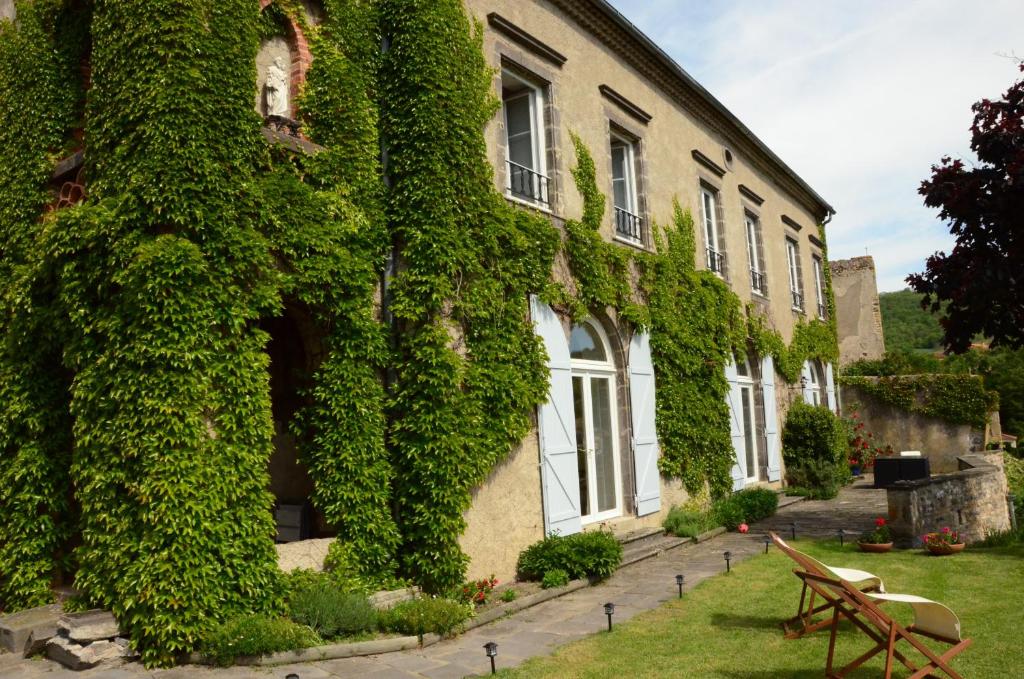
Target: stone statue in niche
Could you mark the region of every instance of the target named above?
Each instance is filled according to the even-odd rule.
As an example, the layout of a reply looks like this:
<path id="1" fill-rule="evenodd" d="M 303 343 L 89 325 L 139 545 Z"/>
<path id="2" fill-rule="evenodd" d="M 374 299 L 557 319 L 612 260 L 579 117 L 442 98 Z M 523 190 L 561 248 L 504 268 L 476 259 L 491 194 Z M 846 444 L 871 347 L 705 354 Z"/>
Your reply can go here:
<path id="1" fill-rule="evenodd" d="M 276 116 L 287 117 L 288 113 L 289 80 L 281 57 L 276 57 L 267 69 L 265 84 L 265 110 L 267 116 Z"/>

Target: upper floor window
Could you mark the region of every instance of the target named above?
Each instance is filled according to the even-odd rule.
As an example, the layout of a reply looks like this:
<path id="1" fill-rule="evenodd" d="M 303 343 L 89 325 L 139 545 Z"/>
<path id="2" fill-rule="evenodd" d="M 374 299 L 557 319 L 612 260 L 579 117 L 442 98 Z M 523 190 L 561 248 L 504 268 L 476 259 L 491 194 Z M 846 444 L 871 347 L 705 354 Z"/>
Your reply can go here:
<path id="1" fill-rule="evenodd" d="M 636 174 L 636 143 L 626 138 L 613 133 L 611 139 L 612 181 L 615 229 L 616 237 L 638 244 L 643 243 L 641 219 L 638 215 L 637 179 Z"/>
<path id="2" fill-rule="evenodd" d="M 546 206 L 550 203 L 546 161 L 546 148 L 543 123 L 544 95 L 543 89 L 506 70 L 502 74 L 502 95 L 507 147 L 507 170 L 506 189 L 511 197 Z"/>
<path id="3" fill-rule="evenodd" d="M 803 312 L 804 308 L 804 300 L 801 276 L 801 268 L 799 256 L 799 245 L 794 239 L 786 237 L 787 258 L 792 305 L 792 309 Z"/>
<path id="4" fill-rule="evenodd" d="M 825 299 L 824 290 L 823 259 L 817 255 L 813 255 L 814 278 L 816 299 L 819 318 L 824 319 L 827 317 L 827 309 Z"/>
<path id="5" fill-rule="evenodd" d="M 763 264 L 763 254 L 760 222 L 756 216 L 748 212 L 745 216 L 745 226 L 748 249 L 748 261 L 751 279 L 751 288 L 753 292 L 763 296 L 767 296 L 767 290 L 765 274 L 765 268 Z"/>
<path id="6" fill-rule="evenodd" d="M 721 228 L 719 210 L 719 193 L 706 186 L 702 186 L 701 191 L 702 217 L 706 240 L 706 261 L 708 269 L 720 276 L 725 277 L 725 260 L 723 240 L 720 236 Z"/>

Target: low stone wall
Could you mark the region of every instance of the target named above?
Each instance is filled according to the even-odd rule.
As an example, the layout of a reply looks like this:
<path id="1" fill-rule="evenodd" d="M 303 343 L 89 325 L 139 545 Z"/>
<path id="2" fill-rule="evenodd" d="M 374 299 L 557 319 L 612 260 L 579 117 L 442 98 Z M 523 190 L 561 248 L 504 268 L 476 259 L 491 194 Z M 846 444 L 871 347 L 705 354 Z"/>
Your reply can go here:
<path id="1" fill-rule="evenodd" d="M 900 481 L 887 489 L 888 510 L 891 529 L 898 545 L 903 547 L 920 545 L 922 534 L 936 532 L 947 526 L 960 533 L 966 543 L 978 542 L 991 533 L 1009 530 L 1010 524 L 1006 478 L 998 455 L 970 455 L 959 458 L 960 471 L 912 481 Z"/>
<path id="2" fill-rule="evenodd" d="M 968 451 L 981 451 L 984 447 L 986 436 L 985 431 L 963 424 L 951 424 L 939 419 L 912 412 L 881 402 L 854 386 L 842 385 L 841 392 L 844 414 L 849 415 L 855 410 L 868 431 L 873 433 L 876 441 L 893 447 L 894 451 L 916 450 L 929 460 L 932 473 L 938 474 L 958 471 L 958 457 Z"/>

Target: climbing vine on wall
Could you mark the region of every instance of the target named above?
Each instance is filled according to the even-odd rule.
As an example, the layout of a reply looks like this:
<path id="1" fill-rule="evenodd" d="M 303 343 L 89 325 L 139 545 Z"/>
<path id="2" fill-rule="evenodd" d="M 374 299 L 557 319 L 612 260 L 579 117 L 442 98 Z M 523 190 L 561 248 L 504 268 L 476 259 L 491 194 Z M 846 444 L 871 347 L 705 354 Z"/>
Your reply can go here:
<path id="1" fill-rule="evenodd" d="M 529 431 L 531 411 L 546 397 L 548 379 L 543 348 L 528 319 L 528 295 L 546 289 L 560 236 L 548 220 L 511 207 L 496 191 L 482 131 L 497 109 L 492 92 L 492 73 L 483 56 L 480 27 L 471 25 L 459 0 L 384 0 L 380 6 L 388 45 L 379 79 L 382 129 L 392 187 L 387 198 L 387 217 L 393 244 L 400 254 L 399 273 L 389 291 L 389 307 L 395 316 L 398 353 L 391 407 L 391 439 L 396 467 L 395 502 L 403 540 L 402 571 L 434 592 L 462 581 L 468 561 L 459 546 L 472 491 Z"/>
<path id="2" fill-rule="evenodd" d="M 50 198 L 46 186 L 76 116 L 80 90 L 66 85 L 77 66 L 82 40 L 66 30 L 73 24 L 57 2 L 17 2 L 18 25 L 0 20 L 0 161 L 0 322 L 0 532 L 0 611 L 39 605 L 51 601 L 50 583 L 67 559 L 64 543 L 72 527 L 68 499 L 71 423 L 68 411 L 68 375 L 58 368 L 62 349 L 54 334 L 57 321 L 50 305 L 52 293 L 31 288 L 30 273 L 43 226 L 37 218 Z"/>

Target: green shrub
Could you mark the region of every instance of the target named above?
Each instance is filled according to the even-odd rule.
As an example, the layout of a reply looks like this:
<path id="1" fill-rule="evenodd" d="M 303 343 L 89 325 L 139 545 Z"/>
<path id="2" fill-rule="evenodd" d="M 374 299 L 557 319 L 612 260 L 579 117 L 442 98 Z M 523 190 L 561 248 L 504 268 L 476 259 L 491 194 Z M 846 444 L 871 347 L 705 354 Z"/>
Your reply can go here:
<path id="1" fill-rule="evenodd" d="M 695 537 L 719 525 L 706 513 L 690 510 L 676 506 L 671 509 L 663 524 L 664 529 L 669 533 L 679 537 Z"/>
<path id="2" fill-rule="evenodd" d="M 611 533 L 595 531 L 565 536 L 552 535 L 530 546 L 520 554 L 517 564 L 517 573 L 521 580 L 540 581 L 546 572 L 558 569 L 566 571 L 571 580 L 586 577 L 606 578 L 611 575 L 621 563 L 622 555 L 622 546 Z"/>
<path id="3" fill-rule="evenodd" d="M 243 616 L 229 620 L 211 631 L 205 638 L 201 646 L 203 655 L 220 666 L 228 666 L 240 657 L 257 656 L 279 652 L 307 648 L 322 644 L 321 638 L 310 628 L 283 618 L 259 614 Z"/>
<path id="4" fill-rule="evenodd" d="M 811 460 L 803 463 L 787 467 L 787 480 L 791 487 L 786 491 L 792 495 L 802 495 L 810 499 L 830 499 L 836 496 L 850 473 L 847 467 L 845 475 L 839 466 L 822 461 Z"/>
<path id="5" fill-rule="evenodd" d="M 747 521 L 744 506 L 737 500 L 735 495 L 729 495 L 715 502 L 712 507 L 711 511 L 711 515 L 713 522 L 716 526 L 723 526 L 729 530 L 734 530 L 742 523 Z"/>
<path id="6" fill-rule="evenodd" d="M 765 488 L 748 488 L 730 496 L 742 509 L 747 523 L 752 523 L 774 515 L 778 507 L 778 496 L 775 491 Z"/>
<path id="7" fill-rule="evenodd" d="M 518 592 L 513 588 L 508 588 L 501 593 L 500 599 L 504 602 L 510 602 L 515 600 L 518 596 Z"/>
<path id="8" fill-rule="evenodd" d="M 802 486 L 824 498 L 834 497 L 850 477 L 847 455 L 848 450 L 849 434 L 846 423 L 827 408 L 796 402 L 791 407 L 782 434 L 783 457 L 786 466 L 787 482 L 791 485 Z"/>
<path id="9" fill-rule="evenodd" d="M 289 603 L 290 617 L 296 622 L 310 627 L 325 639 L 330 639 L 375 630 L 377 625 L 377 612 L 364 594 L 343 592 L 330 582 L 318 582 L 292 592 Z"/>
<path id="10" fill-rule="evenodd" d="M 461 603 L 445 599 L 424 597 L 398 603 L 392 608 L 381 611 L 378 618 L 379 626 L 382 631 L 422 637 L 425 633 L 433 633 L 443 636 L 449 636 L 462 629 L 465 622 L 473 613 L 473 605 Z"/>
<path id="11" fill-rule="evenodd" d="M 561 569 L 553 569 L 545 572 L 541 581 L 541 588 L 548 589 L 566 586 L 570 580 L 568 573 Z"/>

